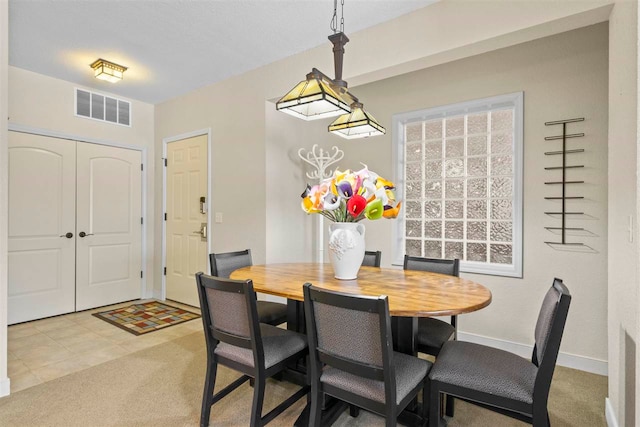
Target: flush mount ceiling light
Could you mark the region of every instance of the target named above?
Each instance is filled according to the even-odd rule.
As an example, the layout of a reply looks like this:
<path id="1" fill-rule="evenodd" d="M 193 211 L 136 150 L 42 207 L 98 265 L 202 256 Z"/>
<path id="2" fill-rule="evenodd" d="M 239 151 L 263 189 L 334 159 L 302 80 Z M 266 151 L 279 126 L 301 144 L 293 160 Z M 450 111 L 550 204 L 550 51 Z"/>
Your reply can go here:
<path id="1" fill-rule="evenodd" d="M 344 33 L 344 19 L 343 14 L 344 0 L 341 0 L 341 13 L 340 32 L 337 31 L 337 0 L 334 0 L 334 12 L 331 22 L 331 27 L 334 33 L 327 38 L 333 43 L 335 79 L 330 78 L 315 68 L 299 83 L 276 103 L 277 110 L 305 120 L 313 120 L 336 116 L 340 116 L 328 127 L 330 132 L 347 139 L 360 138 L 385 134 L 385 128 L 378 123 L 373 116 L 366 112 L 358 98 L 348 91 L 347 82 L 342 79 L 342 71 L 344 51 L 344 46 L 349 40 Z"/>
<path id="2" fill-rule="evenodd" d="M 118 81 L 123 79 L 123 74 L 128 68 L 105 60 L 100 58 L 92 63 L 90 66 L 95 72 L 94 76 L 98 79 L 105 80 L 112 83 L 118 82 Z"/>

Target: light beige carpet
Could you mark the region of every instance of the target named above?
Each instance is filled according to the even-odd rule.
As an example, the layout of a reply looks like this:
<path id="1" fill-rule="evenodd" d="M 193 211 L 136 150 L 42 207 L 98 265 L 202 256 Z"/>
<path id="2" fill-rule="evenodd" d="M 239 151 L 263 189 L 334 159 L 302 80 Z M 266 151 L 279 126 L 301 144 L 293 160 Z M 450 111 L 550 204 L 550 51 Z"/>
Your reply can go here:
<path id="1" fill-rule="evenodd" d="M 84 427 L 119 426 L 198 426 L 206 357 L 203 334 L 199 332 L 33 387 L 0 399 L 0 426 L 8 427 L 49 426 L 80 426 Z M 558 367 L 553 384 L 550 399 L 551 422 L 553 426 L 605 426 L 604 407 L 607 385 L 606 377 Z M 247 383 L 212 407 L 211 426 L 247 426 L 250 412 L 252 390 Z M 455 418 L 449 421 L 449 426 L 520 426 L 525 424 L 462 402 L 457 402 Z M 264 414 L 297 389 L 294 385 L 282 382 L 269 381 Z M 333 426 L 384 426 L 382 419 L 364 412 L 357 418 L 351 418 L 345 412 Z M 268 426 L 290 426 L 304 406 L 304 398 L 272 422 Z M 237 373 L 220 366 L 217 386 L 223 386 L 237 378 Z"/>

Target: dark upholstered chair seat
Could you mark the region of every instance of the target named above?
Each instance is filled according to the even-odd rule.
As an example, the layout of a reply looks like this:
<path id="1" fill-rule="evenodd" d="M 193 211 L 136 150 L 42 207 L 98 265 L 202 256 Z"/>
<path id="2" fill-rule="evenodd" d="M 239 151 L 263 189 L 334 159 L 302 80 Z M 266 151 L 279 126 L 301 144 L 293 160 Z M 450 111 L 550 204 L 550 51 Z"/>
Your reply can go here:
<path id="1" fill-rule="evenodd" d="M 444 343 L 450 340 L 455 333 L 455 328 L 450 323 L 434 318 L 420 318 L 418 321 L 418 332 L 416 337 L 418 348 L 425 347 L 433 351 L 426 352 L 429 354 L 437 353 Z"/>
<path id="2" fill-rule="evenodd" d="M 529 404 L 533 404 L 533 397 L 534 385 L 538 368 L 528 360 L 509 352 L 468 342 L 456 341 L 450 341 L 445 343 L 430 374 L 430 379 L 457 386 L 463 387 Z"/>
<path id="3" fill-rule="evenodd" d="M 268 301 L 257 300 L 257 309 L 260 323 L 266 323 L 272 325 L 277 325 L 282 323 L 286 321 L 287 313 L 287 307 L 285 304 Z"/>
<path id="4" fill-rule="evenodd" d="M 271 367 L 305 348 L 307 344 L 305 336 L 297 333 L 266 324 L 260 324 L 260 329 L 263 343 L 265 363 L 265 369 Z M 220 342 L 214 350 L 215 354 L 237 362 L 249 367 L 254 367 L 254 358 L 252 350 L 243 348 Z"/>
<path id="5" fill-rule="evenodd" d="M 381 403 L 385 402 L 385 386 L 384 381 L 378 381 L 354 375 L 332 367 L 326 366 L 320 378 L 321 382 Z M 396 399 L 398 404 L 419 384 L 422 382 L 424 377 L 430 369 L 432 364 L 428 361 L 401 353 L 394 352 L 394 364 L 396 379 Z"/>

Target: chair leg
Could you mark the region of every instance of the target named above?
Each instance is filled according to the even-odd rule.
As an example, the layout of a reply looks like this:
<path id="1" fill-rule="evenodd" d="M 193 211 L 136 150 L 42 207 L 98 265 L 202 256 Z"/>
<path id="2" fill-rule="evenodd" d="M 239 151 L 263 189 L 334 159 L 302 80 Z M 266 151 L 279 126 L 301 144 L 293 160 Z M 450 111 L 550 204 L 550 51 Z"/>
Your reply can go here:
<path id="1" fill-rule="evenodd" d="M 429 427 L 438 427 L 440 418 L 440 393 L 438 389 L 437 384 L 431 383 L 429 394 L 429 403 L 430 401 L 429 410 Z"/>
<path id="2" fill-rule="evenodd" d="M 359 416 L 360 408 L 354 405 L 350 405 L 349 409 L 349 413 L 351 417 L 356 418 Z"/>
<path id="3" fill-rule="evenodd" d="M 454 417 L 454 397 L 450 395 L 446 395 L 446 403 L 445 414 L 450 417 Z"/>
<path id="4" fill-rule="evenodd" d="M 209 423 L 211 409 L 215 384 L 216 375 L 217 371 L 217 362 L 211 362 L 207 364 L 207 369 L 204 387 L 202 402 L 201 416 L 200 425 L 202 427 L 207 427 Z"/>
<path id="5" fill-rule="evenodd" d="M 396 411 L 389 411 L 391 412 L 387 414 L 385 422 L 385 427 L 396 427 L 397 425 L 397 415 L 398 415 Z"/>
<path id="6" fill-rule="evenodd" d="M 550 421 L 549 416 L 547 410 L 542 413 L 536 413 L 535 409 L 534 409 L 532 422 L 532 426 L 535 427 L 550 427 Z"/>
<path id="7" fill-rule="evenodd" d="M 265 386 L 265 379 L 260 377 L 256 377 L 255 379 L 253 399 L 250 427 L 262 427 L 262 410 L 264 398 Z"/>
<path id="8" fill-rule="evenodd" d="M 309 427 L 321 427 L 321 414 L 322 406 L 321 402 L 323 399 L 322 393 L 319 392 L 319 387 L 315 384 L 311 384 L 311 402 L 309 416 Z"/>
<path id="9" fill-rule="evenodd" d="M 424 382 L 422 396 L 422 413 L 421 413 L 423 421 L 422 420 L 422 425 L 426 425 L 429 415 L 429 410 L 430 398 L 429 400 L 430 381 L 427 375 Z"/>

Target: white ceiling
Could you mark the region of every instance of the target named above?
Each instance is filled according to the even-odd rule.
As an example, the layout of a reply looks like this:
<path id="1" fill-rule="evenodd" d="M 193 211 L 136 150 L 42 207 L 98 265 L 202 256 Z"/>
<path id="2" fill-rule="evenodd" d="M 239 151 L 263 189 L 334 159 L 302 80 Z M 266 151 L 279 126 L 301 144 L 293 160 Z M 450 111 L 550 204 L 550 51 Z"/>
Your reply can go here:
<path id="1" fill-rule="evenodd" d="M 126 97 L 154 104 L 323 44 L 331 56 L 331 45 L 327 38 L 331 31 L 329 26 L 333 10 L 333 0 L 163 0 L 9 0 L 10 65 Z M 434 0 L 346 0 L 344 7 L 345 34 L 349 34 L 405 14 L 434 2 Z M 99 57 L 129 67 L 122 82 L 112 84 L 95 79 L 89 64 Z"/>

